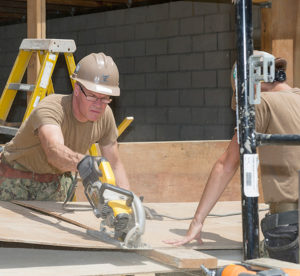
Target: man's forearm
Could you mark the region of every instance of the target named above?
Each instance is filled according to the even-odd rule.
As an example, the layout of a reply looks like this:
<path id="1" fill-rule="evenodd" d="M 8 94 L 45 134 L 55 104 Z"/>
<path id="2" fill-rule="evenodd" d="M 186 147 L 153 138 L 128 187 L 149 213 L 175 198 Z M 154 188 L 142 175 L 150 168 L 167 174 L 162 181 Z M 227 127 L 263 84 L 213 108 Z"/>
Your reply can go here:
<path id="1" fill-rule="evenodd" d="M 50 164 L 58 169 L 63 172 L 71 171 L 73 172 L 77 171 L 77 165 L 80 160 L 84 157 L 84 155 L 73 151 L 64 145 L 60 144 L 55 144 L 57 145 L 52 145 L 48 147 L 47 152 L 47 159 Z"/>

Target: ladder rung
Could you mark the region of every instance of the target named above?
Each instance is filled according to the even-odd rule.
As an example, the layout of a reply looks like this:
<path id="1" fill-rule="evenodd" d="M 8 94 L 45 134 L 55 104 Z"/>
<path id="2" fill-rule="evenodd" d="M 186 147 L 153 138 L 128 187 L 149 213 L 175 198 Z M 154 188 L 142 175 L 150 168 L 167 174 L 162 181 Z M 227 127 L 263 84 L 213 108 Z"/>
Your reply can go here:
<path id="1" fill-rule="evenodd" d="M 5 126 L 0 126 L 0 134 L 5 134 L 13 136 L 15 136 L 16 132 L 17 134 L 18 128 Z"/>
<path id="2" fill-rule="evenodd" d="M 50 52 L 61 53 L 74 53 L 76 50 L 76 46 L 74 40 L 62 39 L 23 39 L 21 44 L 19 48 L 21 50 L 45 50 Z"/>
<path id="3" fill-rule="evenodd" d="M 14 83 L 10 83 L 8 87 L 8 89 L 13 90 L 29 91 L 34 91 L 35 87 L 35 85 L 31 84 Z"/>

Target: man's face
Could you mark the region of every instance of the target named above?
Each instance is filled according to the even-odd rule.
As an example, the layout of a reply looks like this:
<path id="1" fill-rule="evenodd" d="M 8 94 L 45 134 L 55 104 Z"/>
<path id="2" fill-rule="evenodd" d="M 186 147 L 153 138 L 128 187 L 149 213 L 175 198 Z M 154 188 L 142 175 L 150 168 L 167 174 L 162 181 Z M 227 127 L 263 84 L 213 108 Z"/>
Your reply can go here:
<path id="1" fill-rule="evenodd" d="M 81 116 L 87 120 L 90 121 L 97 121 L 104 113 L 106 107 L 111 101 L 110 97 L 106 95 L 100 93 L 96 93 L 92 91 L 86 89 L 82 84 L 78 83 L 76 83 L 77 87 L 76 88 L 80 92 L 76 95 L 79 99 L 79 103 L 78 108 Z"/>

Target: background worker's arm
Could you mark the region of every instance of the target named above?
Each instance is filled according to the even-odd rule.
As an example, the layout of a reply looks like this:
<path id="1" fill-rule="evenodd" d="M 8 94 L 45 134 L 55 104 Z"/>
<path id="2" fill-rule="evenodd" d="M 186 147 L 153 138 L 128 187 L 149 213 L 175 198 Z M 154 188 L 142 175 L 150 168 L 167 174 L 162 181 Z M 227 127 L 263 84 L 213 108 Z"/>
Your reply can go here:
<path id="1" fill-rule="evenodd" d="M 175 245 L 182 245 L 190 242 L 195 239 L 202 244 L 201 233 L 203 225 L 205 219 L 220 197 L 234 175 L 239 165 L 239 146 L 237 142 L 237 136 L 236 132 L 226 150 L 215 163 L 207 182 L 193 219 L 190 225 L 185 237 L 180 240 L 168 240 L 163 242 Z"/>
<path id="2" fill-rule="evenodd" d="M 130 190 L 130 187 L 127 175 L 119 154 L 118 146 L 117 141 L 113 143 L 105 146 L 100 146 L 100 148 L 102 155 L 103 156 L 107 159 L 111 166 L 115 175 L 116 183 L 119 187 L 129 190 Z"/>
<path id="3" fill-rule="evenodd" d="M 38 135 L 43 149 L 46 155 L 47 160 L 50 164 L 58 169 L 62 172 L 72 171 L 73 172 L 77 171 L 77 165 L 80 160 L 85 156 L 73 151 L 64 145 L 64 139 L 60 126 L 54 125 L 46 124 L 48 125 L 43 125 L 39 127 L 38 131 Z"/>

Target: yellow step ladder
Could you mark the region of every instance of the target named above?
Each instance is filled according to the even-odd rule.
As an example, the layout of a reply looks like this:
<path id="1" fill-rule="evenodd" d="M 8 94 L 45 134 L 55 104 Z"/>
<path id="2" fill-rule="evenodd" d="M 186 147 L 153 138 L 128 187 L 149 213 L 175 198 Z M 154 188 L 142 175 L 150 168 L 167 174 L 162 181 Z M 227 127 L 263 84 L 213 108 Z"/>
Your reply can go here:
<path id="1" fill-rule="evenodd" d="M 5 126 L 6 120 L 16 95 L 18 91 L 32 92 L 23 118 L 23 122 L 27 118 L 33 109 L 38 103 L 41 100 L 47 95 L 54 93 L 53 84 L 51 78 L 58 57 L 60 53 L 63 53 L 65 58 L 69 75 L 73 73 L 76 67 L 73 54 L 76 50 L 76 46 L 74 40 L 54 39 L 23 39 L 23 40 L 19 48 L 19 52 L 0 99 L 0 122 L 2 126 L 0 126 L 0 133 L 5 134 L 13 135 L 13 137 L 19 128 Z M 41 66 L 37 79 L 36 84 L 25 84 L 21 82 L 28 65 L 33 52 L 37 52 Z M 74 81 L 70 79 L 70 80 L 74 88 Z"/>
<path id="2" fill-rule="evenodd" d="M 0 134 L 6 134 L 14 136 L 19 128 L 7 126 L 6 120 L 16 95 L 18 91 L 28 92 L 32 92 L 23 118 L 23 122 L 28 117 L 36 105 L 47 95 L 54 93 L 53 83 L 51 79 L 57 59 L 60 53 L 64 54 L 69 76 L 73 73 L 76 67 L 73 54 L 76 50 L 76 46 L 74 40 L 58 39 L 23 39 L 23 40 L 19 48 L 19 52 L 0 99 Z M 41 66 L 37 79 L 36 84 L 28 84 L 20 83 L 22 80 L 33 52 L 37 52 Z M 118 134 L 120 135 L 129 125 L 133 121 L 133 117 L 126 117 L 118 127 Z M 90 154 L 96 156 L 98 153 L 96 146 L 92 145 L 90 149 Z M 73 89 L 75 81 L 70 78 Z"/>

